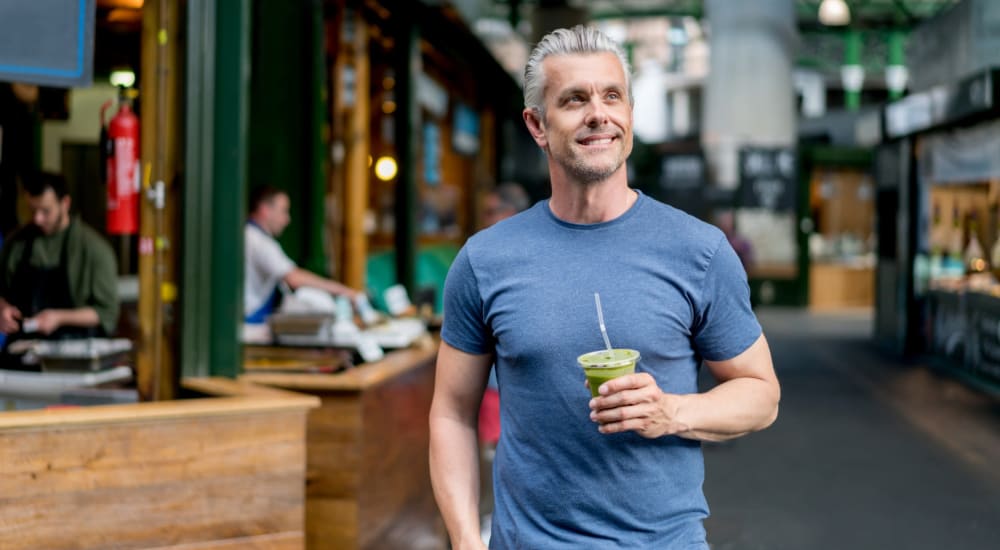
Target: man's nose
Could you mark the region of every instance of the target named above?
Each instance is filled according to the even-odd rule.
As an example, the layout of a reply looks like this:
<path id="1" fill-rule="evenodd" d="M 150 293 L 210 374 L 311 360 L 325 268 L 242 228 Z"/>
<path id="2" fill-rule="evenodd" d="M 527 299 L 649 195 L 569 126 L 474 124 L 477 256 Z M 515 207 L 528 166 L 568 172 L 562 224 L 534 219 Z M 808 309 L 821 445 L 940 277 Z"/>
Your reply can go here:
<path id="1" fill-rule="evenodd" d="M 606 107 L 601 100 L 596 98 L 590 101 L 585 122 L 588 127 L 598 127 L 608 123 L 608 112 Z"/>
<path id="2" fill-rule="evenodd" d="M 42 226 L 45 220 L 44 214 L 40 211 L 37 211 L 32 214 L 32 219 L 33 223 L 37 226 Z"/>

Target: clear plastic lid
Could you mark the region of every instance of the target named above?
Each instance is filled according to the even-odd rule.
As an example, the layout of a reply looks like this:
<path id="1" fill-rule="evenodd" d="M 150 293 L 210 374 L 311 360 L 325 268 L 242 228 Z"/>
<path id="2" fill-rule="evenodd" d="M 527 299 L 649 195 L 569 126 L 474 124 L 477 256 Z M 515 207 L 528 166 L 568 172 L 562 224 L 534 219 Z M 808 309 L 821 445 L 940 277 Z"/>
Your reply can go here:
<path id="1" fill-rule="evenodd" d="M 582 367 L 595 368 L 611 368 L 625 366 L 632 363 L 636 363 L 640 360 L 640 355 L 638 351 L 631 349 L 618 349 L 606 350 L 606 349 L 587 353 L 579 356 L 577 360 Z"/>

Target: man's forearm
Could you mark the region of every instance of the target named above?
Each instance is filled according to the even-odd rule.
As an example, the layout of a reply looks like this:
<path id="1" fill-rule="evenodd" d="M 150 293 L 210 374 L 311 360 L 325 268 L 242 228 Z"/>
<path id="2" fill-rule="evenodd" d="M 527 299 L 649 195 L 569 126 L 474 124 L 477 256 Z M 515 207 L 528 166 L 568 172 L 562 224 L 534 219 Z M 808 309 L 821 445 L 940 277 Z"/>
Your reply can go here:
<path id="1" fill-rule="evenodd" d="M 332 294 L 351 296 L 356 293 L 353 289 L 335 281 L 320 276 L 301 268 L 294 268 L 285 278 L 285 282 L 294 289 L 304 286 L 318 288 Z"/>
<path id="2" fill-rule="evenodd" d="M 97 326 L 100 322 L 100 318 L 96 310 L 92 306 L 72 309 L 63 309 L 51 310 L 58 314 L 60 322 L 60 326 L 69 326 L 89 328 Z"/>
<path id="3" fill-rule="evenodd" d="M 686 438 L 707 441 L 722 441 L 735 438 L 768 427 L 777 418 L 779 393 L 768 382 L 754 378 L 736 378 L 722 383 L 705 393 L 673 396 L 678 398 L 677 411 L 675 417 L 681 429 L 676 435 Z"/>
<path id="4" fill-rule="evenodd" d="M 430 470 L 434 494 L 448 530 L 454 549 L 481 548 L 479 513 L 479 461 L 475 427 L 454 418 L 431 414 L 430 423 Z"/>

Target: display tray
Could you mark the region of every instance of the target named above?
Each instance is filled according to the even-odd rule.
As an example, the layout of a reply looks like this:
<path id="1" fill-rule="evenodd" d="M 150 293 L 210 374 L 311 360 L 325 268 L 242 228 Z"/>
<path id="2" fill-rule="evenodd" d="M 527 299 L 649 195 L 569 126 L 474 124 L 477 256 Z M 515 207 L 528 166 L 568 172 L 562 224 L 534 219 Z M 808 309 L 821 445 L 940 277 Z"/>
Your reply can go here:
<path id="1" fill-rule="evenodd" d="M 37 358 L 43 372 L 91 372 L 131 364 L 132 342 L 126 339 L 86 338 L 88 339 L 40 341 L 34 345 L 29 352 Z"/>
<path id="2" fill-rule="evenodd" d="M 302 336 L 317 336 L 329 331 L 335 319 L 330 314 L 279 314 L 270 315 L 268 322 L 274 335 L 279 336 L 289 335 Z"/>
<path id="3" fill-rule="evenodd" d="M 279 345 L 312 347 L 328 347 L 357 348 L 362 338 L 367 338 L 373 343 L 384 349 L 399 349 L 407 347 L 428 334 L 426 325 L 422 320 L 414 318 L 405 318 L 401 319 L 391 319 L 369 328 L 359 331 L 339 332 L 335 330 L 321 330 L 316 333 L 274 333 L 275 340 Z"/>

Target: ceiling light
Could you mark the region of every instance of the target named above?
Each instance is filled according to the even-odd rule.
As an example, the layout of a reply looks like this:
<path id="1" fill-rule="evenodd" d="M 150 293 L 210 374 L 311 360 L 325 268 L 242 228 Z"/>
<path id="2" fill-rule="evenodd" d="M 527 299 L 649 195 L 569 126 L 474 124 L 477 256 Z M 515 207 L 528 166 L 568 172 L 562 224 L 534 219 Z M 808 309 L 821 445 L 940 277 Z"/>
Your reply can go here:
<path id="1" fill-rule="evenodd" d="M 109 80 L 112 85 L 119 87 L 129 88 L 134 85 L 136 78 L 135 72 L 130 69 L 116 69 L 111 72 Z"/>
<path id="2" fill-rule="evenodd" d="M 849 8 L 845 0 L 823 0 L 819 8 L 818 17 L 821 23 L 828 26 L 843 26 L 849 24 L 850 20 L 850 13 Z"/>
<path id="3" fill-rule="evenodd" d="M 394 158 L 387 156 L 381 156 L 375 163 L 375 172 L 377 177 L 382 181 L 390 181 L 397 175 L 397 164 Z"/>

